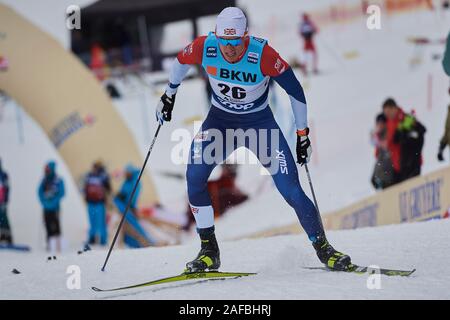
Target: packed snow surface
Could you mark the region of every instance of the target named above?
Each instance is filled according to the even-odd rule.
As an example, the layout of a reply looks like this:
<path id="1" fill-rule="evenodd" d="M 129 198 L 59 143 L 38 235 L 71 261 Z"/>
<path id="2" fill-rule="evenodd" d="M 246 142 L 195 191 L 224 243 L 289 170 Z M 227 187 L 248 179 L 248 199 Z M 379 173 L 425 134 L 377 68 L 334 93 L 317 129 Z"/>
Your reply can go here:
<path id="1" fill-rule="evenodd" d="M 98 293 L 91 290 L 91 286 L 110 288 L 135 284 L 178 274 L 184 269 L 184 263 L 196 256 L 198 244 L 180 246 L 113 251 L 106 272 L 100 272 L 106 254 L 104 250 L 92 250 L 79 255 L 75 253 L 58 256 L 56 260 L 47 261 L 44 254 L 23 254 L 0 251 L 0 299 L 202 299 L 436 299 L 450 299 L 448 287 L 450 280 L 448 238 L 450 231 L 450 219 L 443 220 L 342 231 L 329 232 L 329 238 L 335 247 L 351 255 L 354 262 L 363 265 L 377 265 L 381 267 L 403 269 L 418 269 L 410 277 L 395 277 L 381 276 L 379 289 L 368 289 L 367 283 L 374 285 L 374 280 L 362 275 L 303 269 L 309 266 L 321 266 L 310 244 L 305 235 L 292 235 L 250 240 L 220 241 L 222 266 L 220 271 L 257 272 L 257 276 L 221 281 L 198 282 L 197 280 L 115 292 Z M 81 273 L 81 289 L 68 290 L 67 285 L 73 275 L 73 266 L 78 266 Z M 15 268 L 22 273 L 17 275 L 10 272 Z"/>

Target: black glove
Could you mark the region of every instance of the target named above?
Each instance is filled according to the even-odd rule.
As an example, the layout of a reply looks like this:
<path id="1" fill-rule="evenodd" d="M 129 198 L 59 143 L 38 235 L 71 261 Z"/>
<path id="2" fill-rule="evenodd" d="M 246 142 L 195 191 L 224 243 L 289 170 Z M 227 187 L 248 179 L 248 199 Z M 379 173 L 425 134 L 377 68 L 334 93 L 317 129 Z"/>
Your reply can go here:
<path id="1" fill-rule="evenodd" d="M 161 125 L 166 121 L 170 121 L 172 117 L 172 111 L 174 106 L 176 93 L 170 96 L 168 96 L 165 92 L 160 99 L 156 109 L 156 119 L 159 123 Z"/>
<path id="2" fill-rule="evenodd" d="M 297 162 L 302 165 L 303 165 L 309 162 L 311 153 L 312 153 L 312 149 L 310 141 L 308 137 L 309 131 L 308 127 L 305 130 L 297 131 L 297 143 L 296 148 L 297 158 Z"/>
<path id="3" fill-rule="evenodd" d="M 446 146 L 445 144 L 441 143 L 439 147 L 439 149 L 437 157 L 439 161 L 444 161 L 443 152 Z"/>

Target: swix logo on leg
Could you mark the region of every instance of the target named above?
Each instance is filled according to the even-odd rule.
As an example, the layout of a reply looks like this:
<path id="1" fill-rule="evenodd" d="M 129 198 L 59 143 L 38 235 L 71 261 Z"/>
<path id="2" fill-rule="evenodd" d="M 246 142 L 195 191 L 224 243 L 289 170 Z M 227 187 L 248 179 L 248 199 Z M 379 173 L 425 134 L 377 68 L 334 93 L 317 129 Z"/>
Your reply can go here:
<path id="1" fill-rule="evenodd" d="M 234 80 L 242 82 L 250 82 L 255 83 L 256 81 L 257 76 L 258 75 L 245 72 L 239 71 L 230 70 L 221 68 L 220 71 L 220 78 Z"/>
<path id="2" fill-rule="evenodd" d="M 276 158 L 278 161 L 280 166 L 280 170 L 282 174 L 288 174 L 288 170 L 287 163 L 284 153 L 284 151 L 276 150 L 275 150 L 277 154 L 276 157 Z"/>

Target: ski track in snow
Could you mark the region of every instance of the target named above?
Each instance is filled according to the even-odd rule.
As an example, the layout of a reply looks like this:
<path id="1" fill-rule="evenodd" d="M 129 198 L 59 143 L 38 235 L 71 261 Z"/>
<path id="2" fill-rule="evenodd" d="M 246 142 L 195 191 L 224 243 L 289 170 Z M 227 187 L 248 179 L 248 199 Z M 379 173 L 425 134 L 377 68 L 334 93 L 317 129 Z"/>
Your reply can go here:
<path id="1" fill-rule="evenodd" d="M 0 282 L 2 287 L 0 299 L 207 299 L 423 299 L 449 299 L 448 283 L 450 283 L 448 240 L 450 229 L 450 219 L 434 221 L 351 230 L 329 232 L 330 241 L 339 249 L 351 255 L 353 262 L 363 265 L 377 265 L 381 267 L 403 269 L 418 269 L 411 277 L 393 277 L 381 276 L 381 289 L 368 290 L 366 282 L 369 276 L 317 270 L 306 270 L 301 267 L 320 265 L 310 244 L 304 235 L 291 235 L 260 239 L 233 241 L 221 241 L 222 271 L 257 272 L 256 276 L 218 281 L 182 282 L 116 292 L 99 293 L 92 291 L 89 287 L 109 288 L 140 283 L 180 273 L 185 263 L 197 253 L 198 248 L 193 245 L 114 251 L 105 272 L 99 271 L 107 252 L 93 250 L 80 255 L 70 254 L 59 256 L 56 260 L 47 262 L 44 255 L 0 252 Z M 66 272 L 69 265 L 79 265 L 81 272 L 81 290 L 67 290 L 66 283 L 69 276 Z M 10 273 L 13 268 L 20 270 L 21 274 L 17 275 Z"/>

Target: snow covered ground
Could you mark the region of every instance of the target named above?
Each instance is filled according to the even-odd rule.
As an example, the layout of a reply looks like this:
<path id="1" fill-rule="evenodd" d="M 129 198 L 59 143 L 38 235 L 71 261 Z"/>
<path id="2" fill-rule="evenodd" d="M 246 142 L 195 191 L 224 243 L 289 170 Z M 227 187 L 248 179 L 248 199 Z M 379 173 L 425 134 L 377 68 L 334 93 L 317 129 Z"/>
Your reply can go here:
<path id="1" fill-rule="evenodd" d="M 448 285 L 450 281 L 448 239 L 450 232 L 450 219 L 442 220 L 355 230 L 329 232 L 329 238 L 336 247 L 350 254 L 355 263 L 391 268 L 418 269 L 409 277 L 393 277 L 381 276 L 379 289 L 367 289 L 368 275 L 363 275 L 327 272 L 320 270 L 308 270 L 303 267 L 320 265 L 311 246 L 304 235 L 281 236 L 255 240 L 221 241 L 222 271 L 257 272 L 257 276 L 221 281 L 175 283 L 111 293 L 98 293 L 91 290 L 91 286 L 106 288 L 135 284 L 180 273 L 185 263 L 197 253 L 197 245 L 113 251 L 107 270 L 104 274 L 100 269 L 106 255 L 106 251 L 91 251 L 78 255 L 74 252 L 47 262 L 44 255 L 0 252 L 0 299 L 187 299 L 297 299 L 450 299 Z M 81 289 L 68 290 L 66 283 L 73 272 L 73 266 L 79 266 Z M 14 274 L 10 271 L 16 267 L 22 274 Z"/>

